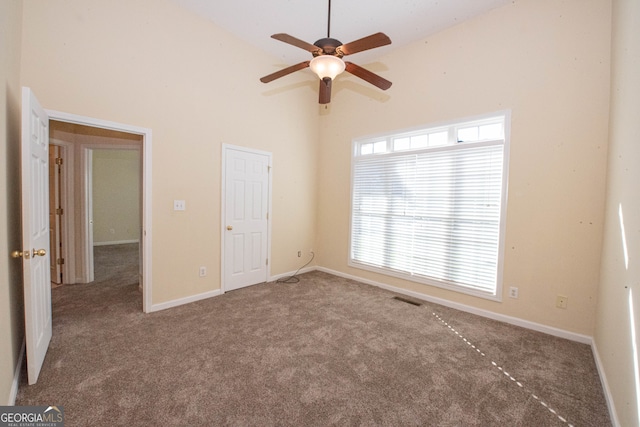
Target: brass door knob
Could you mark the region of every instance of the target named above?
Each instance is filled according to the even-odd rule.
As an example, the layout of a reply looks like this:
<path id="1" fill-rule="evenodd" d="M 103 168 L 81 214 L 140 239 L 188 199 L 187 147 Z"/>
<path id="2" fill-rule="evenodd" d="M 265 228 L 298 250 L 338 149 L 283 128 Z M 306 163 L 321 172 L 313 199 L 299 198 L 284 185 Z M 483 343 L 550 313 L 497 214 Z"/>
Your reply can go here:
<path id="1" fill-rule="evenodd" d="M 227 228 L 227 230 L 231 231 L 233 228 L 231 225 L 229 225 L 225 228 Z"/>
<path id="2" fill-rule="evenodd" d="M 18 250 L 11 252 L 11 256 L 14 258 L 20 258 L 24 257 L 25 259 L 29 259 L 30 257 L 30 252 L 28 251 L 16 251 Z"/>
<path id="3" fill-rule="evenodd" d="M 45 256 L 46 254 L 46 250 L 44 249 L 38 249 L 40 250 L 33 249 L 32 255 L 34 256 L 32 257 L 41 256 Z"/>

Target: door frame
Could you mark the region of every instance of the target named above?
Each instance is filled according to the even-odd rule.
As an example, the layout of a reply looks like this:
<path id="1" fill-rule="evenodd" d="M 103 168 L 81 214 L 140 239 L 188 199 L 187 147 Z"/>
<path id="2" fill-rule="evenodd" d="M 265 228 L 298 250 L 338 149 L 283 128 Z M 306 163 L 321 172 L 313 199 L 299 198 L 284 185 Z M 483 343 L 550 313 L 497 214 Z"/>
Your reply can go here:
<path id="1" fill-rule="evenodd" d="M 45 109 L 51 120 L 117 131 L 130 133 L 142 136 L 142 225 L 141 247 L 142 255 L 142 274 L 143 312 L 148 313 L 153 311 L 152 302 L 152 129 L 119 123 L 83 116 L 52 110 Z"/>
<path id="2" fill-rule="evenodd" d="M 221 148 L 222 152 L 221 165 L 221 220 L 220 224 L 221 260 L 221 292 L 226 293 L 225 272 L 225 267 L 226 255 L 225 251 L 226 225 L 226 167 L 227 153 L 229 150 L 242 151 L 249 153 L 267 156 L 269 159 L 269 166 L 272 171 L 272 154 L 271 152 L 223 143 Z M 268 173 L 268 207 L 267 230 L 267 258 L 269 261 L 267 265 L 265 281 L 268 282 L 271 280 L 271 272 L 272 260 L 271 253 L 272 231 L 272 179 L 273 173 Z"/>
<path id="3" fill-rule="evenodd" d="M 62 244 L 61 257 L 65 260 L 62 266 L 62 273 L 63 277 L 62 284 L 74 284 L 77 282 L 75 262 L 75 242 L 73 229 L 75 212 L 74 199 L 74 160 L 73 143 L 68 142 L 52 138 L 49 138 L 49 145 L 53 145 L 58 147 L 60 156 L 63 160 L 63 171 L 60 176 L 60 203 L 64 213 L 61 219 L 61 238 Z"/>

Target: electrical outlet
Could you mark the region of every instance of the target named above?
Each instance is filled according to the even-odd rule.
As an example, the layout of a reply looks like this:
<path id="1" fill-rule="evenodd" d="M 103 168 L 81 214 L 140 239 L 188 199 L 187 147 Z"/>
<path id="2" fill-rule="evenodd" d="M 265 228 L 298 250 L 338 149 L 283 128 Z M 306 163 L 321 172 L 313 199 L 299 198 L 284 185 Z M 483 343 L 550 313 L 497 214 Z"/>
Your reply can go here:
<path id="1" fill-rule="evenodd" d="M 185 211 L 186 209 L 186 204 L 185 200 L 174 200 L 174 211 Z"/>
<path id="2" fill-rule="evenodd" d="M 509 297 L 512 298 L 517 299 L 519 295 L 519 291 L 517 287 L 510 287 L 509 290 Z"/>
<path id="3" fill-rule="evenodd" d="M 201 277 L 205 277 L 207 273 L 207 270 L 205 266 L 201 266 L 199 269 L 199 276 Z"/>
<path id="4" fill-rule="evenodd" d="M 561 295 L 557 295 L 556 302 L 556 306 L 557 308 L 566 309 L 567 307 L 568 297 L 566 296 Z"/>
<path id="5" fill-rule="evenodd" d="M 300 257 L 301 257 L 302 251 L 298 251 L 297 256 Z"/>

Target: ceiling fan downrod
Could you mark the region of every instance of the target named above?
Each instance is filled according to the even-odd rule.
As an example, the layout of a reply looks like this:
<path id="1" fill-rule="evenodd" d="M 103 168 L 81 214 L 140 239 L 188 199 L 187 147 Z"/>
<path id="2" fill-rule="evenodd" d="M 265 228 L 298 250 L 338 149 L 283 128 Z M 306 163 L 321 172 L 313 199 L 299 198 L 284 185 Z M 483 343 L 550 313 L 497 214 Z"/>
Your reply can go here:
<path id="1" fill-rule="evenodd" d="M 327 34 L 327 38 L 330 38 L 330 30 L 331 12 L 331 0 L 328 0 L 328 17 Z"/>

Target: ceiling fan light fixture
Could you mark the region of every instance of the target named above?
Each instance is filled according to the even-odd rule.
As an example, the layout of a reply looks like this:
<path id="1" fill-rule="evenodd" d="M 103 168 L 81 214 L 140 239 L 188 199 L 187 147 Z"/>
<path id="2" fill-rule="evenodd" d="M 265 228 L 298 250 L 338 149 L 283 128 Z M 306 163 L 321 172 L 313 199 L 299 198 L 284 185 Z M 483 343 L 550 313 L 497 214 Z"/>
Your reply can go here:
<path id="1" fill-rule="evenodd" d="M 327 77 L 333 80 L 334 78 L 345 70 L 345 63 L 341 58 L 331 55 L 322 55 L 314 57 L 310 62 L 309 66 L 314 73 L 322 80 Z"/>

